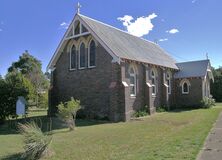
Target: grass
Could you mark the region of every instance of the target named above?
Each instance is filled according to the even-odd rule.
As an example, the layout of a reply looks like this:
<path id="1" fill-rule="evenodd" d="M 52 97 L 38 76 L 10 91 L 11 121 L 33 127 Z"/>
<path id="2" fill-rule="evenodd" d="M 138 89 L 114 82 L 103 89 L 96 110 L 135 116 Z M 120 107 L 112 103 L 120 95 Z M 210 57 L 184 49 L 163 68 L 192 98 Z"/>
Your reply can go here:
<path id="1" fill-rule="evenodd" d="M 194 160 L 202 146 L 207 135 L 222 109 L 222 104 L 217 104 L 216 107 L 209 109 L 200 109 L 185 111 L 170 112 L 160 113 L 137 120 L 125 123 L 103 123 L 95 121 L 78 120 L 76 130 L 73 132 L 68 132 L 68 129 L 63 127 L 55 121 L 53 123 L 53 138 L 51 146 L 55 153 L 53 156 L 47 159 L 54 160 L 66 159 L 75 160 L 120 160 L 118 159 L 131 160 L 135 159 L 144 160 L 176 160 L 181 159 Z M 1 130 L 7 130 L 6 126 L 0 126 L 0 159 L 6 160 L 13 159 L 17 159 L 19 153 L 23 151 L 22 147 L 23 145 L 21 136 L 15 132 L 6 131 L 4 132 Z M 46 116 L 44 122 L 44 123 L 48 122 Z"/>

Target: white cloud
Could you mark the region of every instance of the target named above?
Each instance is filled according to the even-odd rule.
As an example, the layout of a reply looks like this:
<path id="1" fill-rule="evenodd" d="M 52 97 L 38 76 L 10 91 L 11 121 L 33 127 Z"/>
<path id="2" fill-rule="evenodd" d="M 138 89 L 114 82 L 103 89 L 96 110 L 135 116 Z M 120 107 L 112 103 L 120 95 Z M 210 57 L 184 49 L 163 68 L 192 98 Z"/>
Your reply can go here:
<path id="1" fill-rule="evenodd" d="M 154 13 L 151 13 L 153 14 L 146 16 L 148 17 L 143 16 L 138 18 L 133 22 L 131 21 L 134 19 L 133 17 L 129 15 L 124 15 L 126 16 L 117 18 L 118 20 L 123 22 L 123 26 L 125 26 L 126 27 L 128 32 L 133 35 L 140 37 L 144 36 L 145 35 L 149 34 L 150 30 L 151 32 L 154 26 L 151 21 L 153 19 L 157 17 L 158 16 Z"/>
<path id="2" fill-rule="evenodd" d="M 193 0 L 190 2 L 195 3 L 197 2 L 197 0 Z"/>
<path id="3" fill-rule="evenodd" d="M 170 30 L 165 31 L 168 33 L 173 34 L 180 32 L 179 31 L 179 30 L 175 28 L 174 28 Z"/>
<path id="4" fill-rule="evenodd" d="M 167 41 L 169 40 L 166 38 L 162 38 L 164 39 L 159 39 L 160 42 Z"/>
<path id="5" fill-rule="evenodd" d="M 68 29 L 69 25 L 69 23 L 63 22 L 60 24 L 60 27 L 63 29 Z"/>

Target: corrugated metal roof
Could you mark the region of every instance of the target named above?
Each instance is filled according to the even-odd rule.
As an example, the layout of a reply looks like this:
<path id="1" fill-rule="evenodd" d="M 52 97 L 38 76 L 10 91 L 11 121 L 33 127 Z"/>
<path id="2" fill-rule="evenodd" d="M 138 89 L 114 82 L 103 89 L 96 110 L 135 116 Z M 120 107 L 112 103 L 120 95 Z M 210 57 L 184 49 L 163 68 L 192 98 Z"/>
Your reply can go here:
<path id="1" fill-rule="evenodd" d="M 178 67 L 180 71 L 177 72 L 174 77 L 177 78 L 181 78 L 198 77 L 204 77 L 206 75 L 207 71 L 210 61 L 208 60 L 201 60 L 199 61 L 192 61 L 188 62 L 176 63 L 176 64 Z"/>
<path id="2" fill-rule="evenodd" d="M 179 68 L 175 65 L 176 61 L 170 56 L 158 45 L 154 43 L 138 37 L 132 35 L 128 33 L 108 25 L 98 21 L 85 16 L 79 14 L 80 17 L 91 29 L 112 51 L 114 53 L 120 58 L 133 60 L 157 65 L 171 68 L 175 69 Z"/>

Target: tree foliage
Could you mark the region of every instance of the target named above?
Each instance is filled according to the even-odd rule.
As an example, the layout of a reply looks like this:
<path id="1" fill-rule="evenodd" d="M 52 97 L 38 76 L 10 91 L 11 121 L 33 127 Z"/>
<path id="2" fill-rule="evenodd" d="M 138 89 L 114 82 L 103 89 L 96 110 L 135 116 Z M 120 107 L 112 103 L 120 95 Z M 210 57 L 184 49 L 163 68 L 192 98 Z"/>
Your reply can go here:
<path id="1" fill-rule="evenodd" d="M 22 96 L 27 100 L 33 98 L 34 94 L 34 89 L 30 81 L 21 74 L 22 73 L 16 72 L 11 72 L 6 75 L 5 79 L 0 78 L 0 102 L 1 100 L 0 107 L 0 121 L 2 121 L 10 116 L 14 117 L 15 115 L 16 117 L 16 102 L 18 98 L 18 96 Z"/>
<path id="2" fill-rule="evenodd" d="M 214 83 L 211 83 L 211 92 L 213 96 L 214 99 L 218 102 L 222 102 L 222 68 L 220 67 L 217 69 L 213 69 L 214 81 Z"/>
<path id="3" fill-rule="evenodd" d="M 4 80 L 0 75 L 0 101 L 1 99 L 0 108 L 0 120 L 1 122 L 7 118 L 11 116 L 12 117 L 16 116 L 16 102 L 18 98 L 18 96 L 23 96 L 28 102 L 28 100 L 33 102 L 35 101 L 37 105 L 39 104 L 46 107 L 48 102 L 47 93 L 47 92 L 49 85 L 49 81 L 46 76 L 47 75 L 44 75 L 41 69 L 42 65 L 40 61 L 26 51 L 25 53 L 24 53 L 20 56 L 18 61 L 12 63 L 12 65 L 8 68 L 8 72 L 5 77 Z"/>
<path id="4" fill-rule="evenodd" d="M 57 106 L 58 108 L 58 116 L 65 121 L 68 125 L 70 129 L 70 130 L 74 130 L 75 124 L 76 115 L 77 111 L 81 108 L 80 103 L 80 101 L 78 100 L 74 100 L 74 98 L 71 98 L 71 100 L 67 102 L 63 103 L 61 103 Z"/>
<path id="5" fill-rule="evenodd" d="M 7 100 L 8 98 L 8 96 L 7 96 L 9 92 L 8 87 L 5 81 L 3 80 L 5 79 L 0 78 L 0 102 L 1 100 L 0 107 L 0 123 L 2 123 L 5 118 L 10 115 L 9 105 Z"/>
<path id="6" fill-rule="evenodd" d="M 47 91 L 49 86 L 49 81 L 46 76 L 42 71 L 42 65 L 40 61 L 33 56 L 28 53 L 28 51 L 26 51 L 26 52 L 22 54 L 17 62 L 13 62 L 11 66 L 7 69 L 9 73 L 18 72 L 25 76 L 31 83 L 33 86 L 35 94 L 35 97 L 32 98 L 35 99 L 37 107 L 39 106 L 39 100 L 42 93 L 45 93 L 46 89 Z"/>
<path id="7" fill-rule="evenodd" d="M 39 94 L 39 105 L 38 103 L 39 107 L 40 108 L 47 108 L 48 106 L 48 91 L 44 91 L 46 92 Z"/>

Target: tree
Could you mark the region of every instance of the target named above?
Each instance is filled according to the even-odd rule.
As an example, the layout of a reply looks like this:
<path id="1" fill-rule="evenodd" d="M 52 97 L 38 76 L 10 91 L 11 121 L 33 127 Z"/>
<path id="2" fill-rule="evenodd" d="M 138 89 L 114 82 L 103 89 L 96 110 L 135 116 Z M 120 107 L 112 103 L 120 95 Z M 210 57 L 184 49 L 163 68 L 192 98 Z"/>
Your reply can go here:
<path id="1" fill-rule="evenodd" d="M 74 98 L 71 98 L 71 100 L 67 102 L 63 103 L 61 103 L 57 106 L 58 108 L 58 116 L 68 124 L 70 130 L 74 130 L 75 126 L 75 122 L 76 116 L 77 111 L 81 108 L 80 103 L 80 101 L 78 100 L 74 100 Z"/>
<path id="2" fill-rule="evenodd" d="M 0 124 L 4 122 L 2 121 L 6 120 L 4 119 L 10 115 L 10 112 L 8 108 L 8 98 L 9 90 L 7 85 L 4 79 L 3 80 L 1 76 L 0 81 L 0 102 L 1 100 L 0 107 Z"/>
<path id="3" fill-rule="evenodd" d="M 17 72 L 11 72 L 6 75 L 5 79 L 0 78 L 0 102 L 1 100 L 0 107 L 0 121 L 2 121 L 11 116 L 14 117 L 16 116 L 16 102 L 18 98 L 18 96 L 22 96 L 27 100 L 32 99 L 34 96 L 34 89 L 30 81 L 24 77 L 21 73 Z"/>
<path id="4" fill-rule="evenodd" d="M 40 61 L 28 53 L 28 51 L 24 51 L 26 52 L 21 55 L 23 56 L 20 56 L 18 61 L 12 63 L 11 67 L 7 68 L 9 73 L 14 72 L 19 72 L 27 78 L 31 83 L 34 87 L 35 95 L 35 99 L 37 107 L 39 106 L 39 98 L 41 94 L 42 93 L 43 93 L 48 89 L 49 85 L 49 81 L 43 73 L 41 69 L 42 67 L 42 65 Z"/>
<path id="5" fill-rule="evenodd" d="M 222 68 L 220 67 L 217 69 L 212 69 L 214 77 L 214 83 L 211 83 L 211 92 L 213 96 L 217 102 L 222 102 Z"/>
<path id="6" fill-rule="evenodd" d="M 20 56 L 18 61 L 17 62 L 13 62 L 11 67 L 8 68 L 8 72 L 13 72 L 14 70 L 18 70 L 24 75 L 29 75 L 33 70 L 37 70 L 41 72 L 41 62 L 31 55 L 29 54 L 27 50 L 26 49 L 25 53 L 22 54 L 22 56 Z"/>

